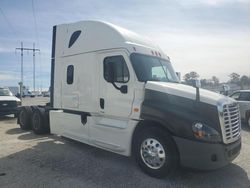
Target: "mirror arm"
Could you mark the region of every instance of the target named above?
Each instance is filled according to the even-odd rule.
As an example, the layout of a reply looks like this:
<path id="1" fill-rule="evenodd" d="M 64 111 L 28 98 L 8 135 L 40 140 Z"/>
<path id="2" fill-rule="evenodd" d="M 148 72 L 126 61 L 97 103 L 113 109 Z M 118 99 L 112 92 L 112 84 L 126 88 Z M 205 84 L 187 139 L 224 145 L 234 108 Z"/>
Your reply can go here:
<path id="1" fill-rule="evenodd" d="M 112 85 L 118 90 L 122 93 L 125 93 L 123 94 L 127 93 L 127 87 L 128 86 L 124 85 L 120 87 L 119 87 L 113 82 L 112 81 Z"/>
<path id="2" fill-rule="evenodd" d="M 112 84 L 117 90 L 121 90 L 120 89 L 113 81 Z"/>

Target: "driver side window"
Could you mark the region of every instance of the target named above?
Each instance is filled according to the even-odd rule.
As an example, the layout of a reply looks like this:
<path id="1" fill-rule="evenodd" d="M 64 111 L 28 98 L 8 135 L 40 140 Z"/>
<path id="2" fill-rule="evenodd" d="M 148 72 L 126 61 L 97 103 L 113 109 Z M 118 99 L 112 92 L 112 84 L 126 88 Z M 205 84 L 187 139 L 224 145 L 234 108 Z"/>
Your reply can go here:
<path id="1" fill-rule="evenodd" d="M 123 57 L 123 56 L 119 55 L 121 56 L 116 56 L 106 57 L 104 60 L 103 65 L 104 75 L 104 79 L 109 83 L 111 79 L 114 82 L 123 83 L 127 83 L 129 80 L 129 72 L 125 61 Z"/>

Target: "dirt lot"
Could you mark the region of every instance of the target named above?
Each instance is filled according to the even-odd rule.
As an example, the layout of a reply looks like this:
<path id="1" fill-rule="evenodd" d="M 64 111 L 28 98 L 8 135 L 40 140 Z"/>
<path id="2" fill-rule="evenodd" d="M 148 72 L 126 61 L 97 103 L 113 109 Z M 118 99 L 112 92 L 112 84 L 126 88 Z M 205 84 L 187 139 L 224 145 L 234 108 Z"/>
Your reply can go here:
<path id="1" fill-rule="evenodd" d="M 148 176 L 141 172 L 132 159 L 101 150 L 81 143 L 51 135 L 36 136 L 32 132 L 22 131 L 16 123 L 16 119 L 10 116 L 0 117 L 0 187 L 33 187 L 85 187 L 139 187 L 196 187 L 246 187 L 250 188 L 250 130 L 242 126 L 242 148 L 240 156 L 230 165 L 219 170 L 207 172 L 194 171 L 186 169 L 180 169 L 175 178 L 155 179 Z M 37 103 L 41 104 L 45 103 L 48 99 L 40 98 L 25 98 L 23 104 L 33 104 Z"/>

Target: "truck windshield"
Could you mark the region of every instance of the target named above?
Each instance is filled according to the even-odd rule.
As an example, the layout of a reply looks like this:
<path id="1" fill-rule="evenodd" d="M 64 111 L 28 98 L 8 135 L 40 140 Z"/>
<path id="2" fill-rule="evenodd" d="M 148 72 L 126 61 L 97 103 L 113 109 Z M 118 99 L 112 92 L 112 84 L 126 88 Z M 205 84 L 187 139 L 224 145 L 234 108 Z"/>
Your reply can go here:
<path id="1" fill-rule="evenodd" d="M 158 57 L 145 55 L 133 53 L 132 55 L 131 53 L 131 61 L 136 74 L 139 81 L 143 82 L 150 81 L 172 82 L 176 82 L 175 83 L 179 82 L 179 80 L 177 76 L 172 67 L 171 63 L 167 60 Z"/>
<path id="2" fill-rule="evenodd" d="M 0 96 L 12 96 L 12 94 L 9 89 L 5 88 L 0 88 Z"/>

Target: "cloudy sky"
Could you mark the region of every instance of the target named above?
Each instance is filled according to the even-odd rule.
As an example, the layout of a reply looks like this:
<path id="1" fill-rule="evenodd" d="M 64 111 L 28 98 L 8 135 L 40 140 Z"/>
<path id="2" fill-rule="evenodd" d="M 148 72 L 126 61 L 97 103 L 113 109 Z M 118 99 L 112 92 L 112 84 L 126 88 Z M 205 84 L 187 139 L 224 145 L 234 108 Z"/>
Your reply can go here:
<path id="1" fill-rule="evenodd" d="M 52 26 L 58 24 L 90 19 L 107 21 L 149 37 L 163 49 L 170 57 L 176 71 L 180 71 L 183 75 L 188 72 L 193 70 L 199 73 L 202 78 L 210 78 L 214 75 L 219 77 L 220 81 L 224 81 L 228 80 L 228 75 L 233 72 L 250 76 L 250 0 L 141 0 L 111 0 L 107 1 L 89 0 L 45 0 L 41 1 L 35 0 L 0 0 L 0 85 L 9 86 L 15 86 L 20 80 L 20 51 L 15 51 L 15 47 L 20 47 L 20 42 L 23 41 L 25 47 L 31 48 L 34 41 L 41 52 L 36 55 L 37 77 L 37 85 L 41 88 L 48 88 L 50 77 L 50 65 Z M 24 84 L 32 87 L 32 52 L 24 53 Z"/>

